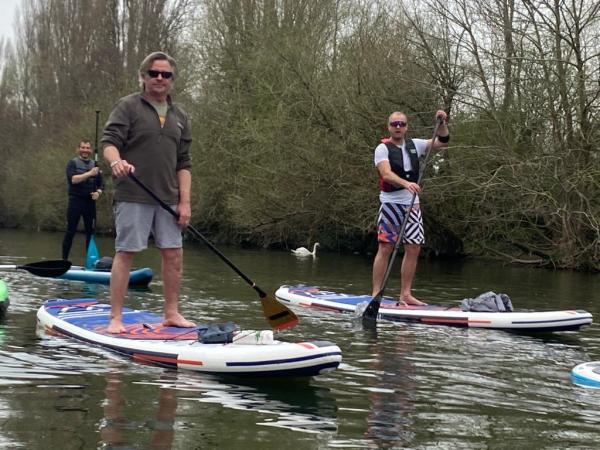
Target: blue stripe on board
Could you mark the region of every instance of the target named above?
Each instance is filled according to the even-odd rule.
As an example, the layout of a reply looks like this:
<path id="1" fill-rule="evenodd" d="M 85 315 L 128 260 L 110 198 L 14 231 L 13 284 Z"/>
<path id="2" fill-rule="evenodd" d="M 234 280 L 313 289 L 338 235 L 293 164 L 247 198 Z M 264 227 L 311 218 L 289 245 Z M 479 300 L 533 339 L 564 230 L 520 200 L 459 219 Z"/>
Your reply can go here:
<path id="1" fill-rule="evenodd" d="M 76 299 L 49 299 L 45 301 L 44 306 L 47 308 L 51 308 L 53 309 L 61 307 L 66 307 L 71 305 L 89 302 L 97 302 L 96 298 L 78 298 Z"/>
<path id="2" fill-rule="evenodd" d="M 325 363 L 319 365 L 302 368 L 277 370 L 249 372 L 233 372 L 227 375 L 250 377 L 280 377 L 284 376 L 289 377 L 302 377 L 319 375 L 322 370 L 329 369 L 334 369 L 338 367 L 339 363 L 337 362 L 331 362 Z M 206 371 L 206 373 L 211 373 L 213 372 Z"/>
<path id="3" fill-rule="evenodd" d="M 573 383 L 575 384 L 592 387 L 600 387 L 600 381 L 595 380 L 572 373 L 571 376 Z"/>
<path id="4" fill-rule="evenodd" d="M 320 358 L 326 356 L 341 356 L 341 352 L 331 352 L 329 353 L 324 353 L 316 355 L 311 355 L 302 357 L 290 358 L 271 360 L 260 361 L 244 362 L 227 362 L 226 365 L 233 367 L 245 367 L 266 365 L 281 364 L 293 362 L 304 361 Z"/>
<path id="5" fill-rule="evenodd" d="M 585 318 L 581 317 L 575 317 L 573 318 L 564 319 L 544 320 L 520 321 L 513 321 L 510 323 L 515 324 L 529 324 L 548 323 L 565 322 L 578 321 Z"/>
<path id="6" fill-rule="evenodd" d="M 358 304 L 365 301 L 369 301 L 373 298 L 370 296 L 351 297 L 345 298 L 334 297 L 328 298 L 324 296 L 320 296 L 318 297 L 310 297 L 311 299 L 316 300 L 322 300 L 331 302 L 356 306 Z"/>
<path id="7" fill-rule="evenodd" d="M 86 316 L 67 318 L 60 318 L 66 322 L 87 330 L 94 331 L 93 328 L 104 325 L 108 325 L 110 315 L 107 313 L 103 313 L 103 315 L 94 314 L 86 317 Z M 132 314 L 127 314 L 124 310 L 123 319 L 123 323 L 125 326 L 134 324 L 153 323 L 162 323 L 162 317 L 149 312 L 139 312 Z M 180 331 L 183 329 L 174 327 Z"/>

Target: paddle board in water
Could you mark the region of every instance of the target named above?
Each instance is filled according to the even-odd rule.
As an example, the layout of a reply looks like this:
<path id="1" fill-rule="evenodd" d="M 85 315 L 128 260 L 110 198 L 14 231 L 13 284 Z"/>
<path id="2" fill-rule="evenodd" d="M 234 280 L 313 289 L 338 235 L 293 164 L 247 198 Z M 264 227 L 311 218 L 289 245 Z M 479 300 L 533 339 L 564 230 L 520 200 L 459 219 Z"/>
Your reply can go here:
<path id="1" fill-rule="evenodd" d="M 119 334 L 106 333 L 106 328 L 109 320 L 110 306 L 91 299 L 47 300 L 39 309 L 37 314 L 38 326 L 45 334 L 66 336 L 125 355 L 137 360 L 177 369 L 186 369 L 201 372 L 224 375 L 281 377 L 314 376 L 337 367 L 341 361 L 341 349 L 329 341 L 313 341 L 290 343 L 274 340 L 272 330 L 254 331 L 244 330 L 234 332 L 231 343 L 202 343 L 199 338 L 206 326 L 200 326 L 191 328 L 163 327 L 161 316 L 151 312 L 124 308 L 123 313 L 126 332 Z"/>
<path id="2" fill-rule="evenodd" d="M 9 304 L 8 289 L 6 283 L 2 280 L 0 280 L 0 319 L 4 317 L 7 311 Z"/>
<path id="3" fill-rule="evenodd" d="M 580 310 L 547 311 L 539 312 L 464 312 L 457 306 L 428 305 L 422 306 L 407 306 L 397 305 L 396 301 L 389 297 L 384 297 L 379 310 L 379 318 L 396 321 L 410 321 L 433 325 L 444 325 L 475 328 L 485 328 L 527 332 L 548 332 L 578 330 L 581 326 L 592 324 L 592 315 L 586 311 Z M 313 286 L 298 285 L 296 286 L 282 286 L 275 293 L 277 299 L 283 303 L 295 306 L 336 312 L 355 313 L 356 308 L 368 304 L 372 297 L 368 295 L 354 295 L 325 291 Z"/>
<path id="4" fill-rule="evenodd" d="M 106 284 L 106 285 L 110 284 L 111 273 L 110 270 L 87 269 L 81 266 L 74 266 L 58 278 L 74 281 L 82 281 L 90 283 Z M 148 285 L 152 279 L 153 275 L 152 269 L 148 268 L 141 268 L 130 271 L 129 284 L 130 287 L 143 287 Z"/>
<path id="5" fill-rule="evenodd" d="M 589 387 L 600 388 L 600 361 L 595 361 L 593 362 L 588 362 L 580 364 L 574 367 L 571 372 L 571 378 L 574 384 L 582 386 Z"/>

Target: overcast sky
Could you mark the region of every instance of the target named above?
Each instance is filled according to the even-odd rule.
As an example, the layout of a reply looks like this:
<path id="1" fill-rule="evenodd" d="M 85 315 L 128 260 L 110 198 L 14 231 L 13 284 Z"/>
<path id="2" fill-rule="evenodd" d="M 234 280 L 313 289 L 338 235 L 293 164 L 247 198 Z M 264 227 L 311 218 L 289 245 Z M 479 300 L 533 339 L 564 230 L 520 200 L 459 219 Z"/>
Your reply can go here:
<path id="1" fill-rule="evenodd" d="M 13 24 L 15 17 L 15 12 L 17 8 L 17 5 L 23 4 L 25 0 L 0 0 L 0 34 L 5 37 L 9 37 L 12 38 L 14 34 Z"/>

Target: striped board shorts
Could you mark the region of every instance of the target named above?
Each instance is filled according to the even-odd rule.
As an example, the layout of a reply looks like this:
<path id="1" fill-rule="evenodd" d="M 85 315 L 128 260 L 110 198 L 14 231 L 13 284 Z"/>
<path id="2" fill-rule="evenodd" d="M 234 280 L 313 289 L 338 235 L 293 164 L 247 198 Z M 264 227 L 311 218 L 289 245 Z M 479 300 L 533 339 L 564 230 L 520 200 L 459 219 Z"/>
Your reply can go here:
<path id="1" fill-rule="evenodd" d="M 378 219 L 378 241 L 385 243 L 393 243 L 397 241 L 404 217 L 410 205 L 402 205 L 394 203 L 383 203 L 380 208 Z M 419 207 L 413 207 L 409 214 L 407 223 L 403 236 L 402 243 L 423 245 L 425 242 L 424 229 L 421 211 Z"/>

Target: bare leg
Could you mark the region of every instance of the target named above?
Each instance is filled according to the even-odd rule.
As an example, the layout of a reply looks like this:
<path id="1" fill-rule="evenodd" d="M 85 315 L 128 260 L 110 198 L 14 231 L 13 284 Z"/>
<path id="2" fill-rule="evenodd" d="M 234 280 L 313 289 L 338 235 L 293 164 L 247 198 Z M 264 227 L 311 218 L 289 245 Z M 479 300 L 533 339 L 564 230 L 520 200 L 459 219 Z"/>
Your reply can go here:
<path id="1" fill-rule="evenodd" d="M 117 252 L 114 258 L 111 271 L 110 292 L 111 312 L 109 324 L 107 328 L 107 332 L 112 333 L 120 333 L 125 331 L 122 320 L 122 309 L 129 281 L 129 275 L 135 252 Z"/>
<path id="2" fill-rule="evenodd" d="M 417 244 L 404 244 L 404 251 L 405 251 L 401 268 L 401 286 L 400 301 L 409 305 L 424 305 L 425 303 L 415 298 L 412 294 L 412 285 L 416 271 L 419 253 L 420 253 L 421 246 Z"/>
<path id="3" fill-rule="evenodd" d="M 380 292 L 385 274 L 388 265 L 389 259 L 395 244 L 380 242 L 378 246 L 378 251 L 375 257 L 373 265 L 372 286 L 373 289 L 372 294 L 373 298 Z"/>
<path id="4" fill-rule="evenodd" d="M 168 249 L 161 249 L 162 263 L 162 273 L 165 301 L 163 326 L 191 327 L 195 326 L 195 323 L 185 319 L 178 311 L 178 305 L 180 288 L 180 284 L 183 266 L 183 250 L 180 248 L 172 248 Z"/>

